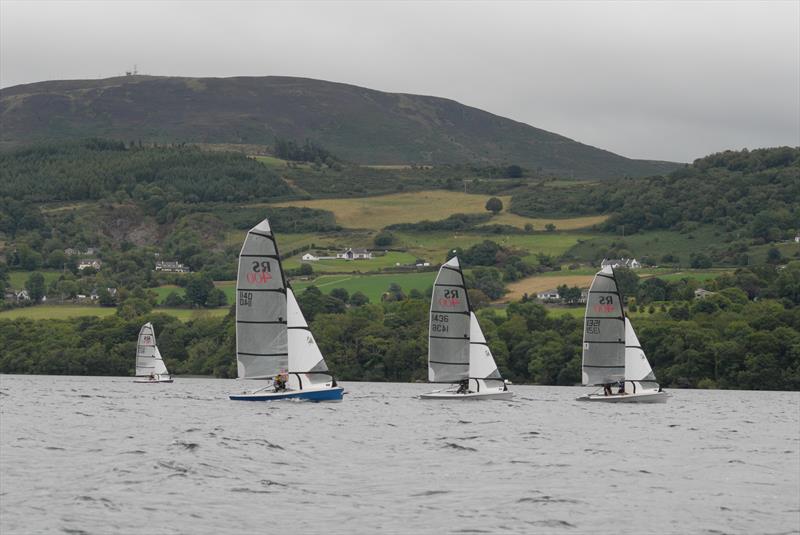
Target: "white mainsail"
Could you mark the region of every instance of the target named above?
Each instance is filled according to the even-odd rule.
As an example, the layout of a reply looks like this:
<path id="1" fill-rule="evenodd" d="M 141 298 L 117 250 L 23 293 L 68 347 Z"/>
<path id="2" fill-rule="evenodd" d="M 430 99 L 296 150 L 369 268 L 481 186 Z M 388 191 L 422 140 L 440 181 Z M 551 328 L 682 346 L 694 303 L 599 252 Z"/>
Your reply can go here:
<path id="1" fill-rule="evenodd" d="M 139 333 L 137 342 L 136 365 L 135 376 L 168 375 L 167 369 L 164 363 L 157 345 L 152 323 L 148 322 L 142 326 Z"/>
<path id="2" fill-rule="evenodd" d="M 249 231 L 240 252 L 237 281 L 236 326 L 236 343 L 238 375 L 239 379 L 266 379 L 288 369 L 287 299 L 286 284 L 279 258 L 277 246 L 267 218 Z"/>
<path id="3" fill-rule="evenodd" d="M 625 378 L 625 321 L 620 294 L 613 270 L 610 266 L 606 266 L 595 275 L 590 288 L 587 299 L 583 340 L 582 371 L 582 381 L 584 385 L 596 385 L 609 384 Z"/>
<path id="4" fill-rule="evenodd" d="M 503 380 L 494 359 L 490 349 L 483 334 L 474 312 L 470 312 L 470 353 L 469 376 L 470 378 Z"/>
<path id="5" fill-rule="evenodd" d="M 428 382 L 451 383 L 457 382 L 469 378 L 470 366 L 470 308 L 462 271 L 457 257 L 453 257 L 440 268 L 433 287 L 429 323 Z"/>
<path id="6" fill-rule="evenodd" d="M 627 316 L 625 319 L 625 380 L 643 382 L 656 382 L 656 377 L 646 356 L 643 350 L 636 334 Z"/>

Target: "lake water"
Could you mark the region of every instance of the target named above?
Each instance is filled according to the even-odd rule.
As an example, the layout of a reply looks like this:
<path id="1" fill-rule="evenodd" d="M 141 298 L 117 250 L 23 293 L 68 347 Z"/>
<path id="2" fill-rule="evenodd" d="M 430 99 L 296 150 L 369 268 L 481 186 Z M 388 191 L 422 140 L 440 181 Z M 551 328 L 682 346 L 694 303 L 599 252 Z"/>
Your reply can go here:
<path id="1" fill-rule="evenodd" d="M 421 401 L 414 397 L 432 388 L 421 384 L 342 383 L 348 393 L 339 404 L 232 402 L 225 395 L 244 389 L 237 381 L 179 378 L 171 385 L 134 384 L 131 378 L 24 376 L 0 376 L 0 531 L 3 535 L 47 533 L 127 534 L 306 533 L 610 533 L 705 533 L 780 534 L 800 531 L 800 392 L 676 391 L 666 405 L 611 405 L 574 402 L 587 388 L 513 386 L 514 401 L 460 402 Z"/>

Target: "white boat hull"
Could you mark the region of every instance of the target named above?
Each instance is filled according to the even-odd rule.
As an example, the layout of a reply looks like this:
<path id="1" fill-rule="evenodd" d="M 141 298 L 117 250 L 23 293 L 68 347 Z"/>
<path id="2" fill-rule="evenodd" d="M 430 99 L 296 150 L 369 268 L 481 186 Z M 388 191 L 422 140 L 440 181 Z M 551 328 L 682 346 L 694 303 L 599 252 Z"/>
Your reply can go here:
<path id="1" fill-rule="evenodd" d="M 594 393 L 579 397 L 576 401 L 585 401 L 609 403 L 666 403 L 668 398 L 671 397 L 667 392 L 654 390 L 646 390 L 644 391 L 635 393 L 617 394 L 605 395 L 601 393 Z"/>
<path id="2" fill-rule="evenodd" d="M 472 392 L 459 394 L 453 391 L 436 391 L 420 395 L 420 398 L 427 400 L 505 400 L 512 399 L 514 393 L 510 391 L 480 392 Z"/>
<path id="3" fill-rule="evenodd" d="M 133 381 L 136 383 L 172 383 L 173 381 L 172 376 L 158 376 L 158 375 L 153 378 L 147 377 L 138 377 Z"/>
<path id="4" fill-rule="evenodd" d="M 470 379 L 469 382 L 470 389 L 466 392 L 458 392 L 458 385 L 453 385 L 447 388 L 420 395 L 420 399 L 433 400 L 507 400 L 513 398 L 513 392 L 509 391 L 503 382 L 501 386 L 494 386 L 500 381 L 493 381 L 487 385 L 487 380 L 481 379 Z"/>

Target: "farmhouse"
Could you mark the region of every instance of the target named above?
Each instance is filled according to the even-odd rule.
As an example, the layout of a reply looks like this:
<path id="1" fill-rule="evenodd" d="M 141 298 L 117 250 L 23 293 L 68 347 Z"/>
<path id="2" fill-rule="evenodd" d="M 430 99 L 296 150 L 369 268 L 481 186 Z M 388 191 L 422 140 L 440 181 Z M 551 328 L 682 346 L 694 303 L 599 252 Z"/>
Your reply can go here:
<path id="1" fill-rule="evenodd" d="M 537 298 L 542 301 L 555 301 L 560 300 L 560 296 L 557 289 L 551 289 L 537 293 Z"/>
<path id="2" fill-rule="evenodd" d="M 621 267 L 631 269 L 637 269 L 641 268 L 641 264 L 634 258 L 608 259 L 604 258 L 601 263 L 601 268 L 608 266 L 615 268 Z"/>
<path id="3" fill-rule="evenodd" d="M 84 251 L 79 250 L 81 249 L 75 248 L 68 248 L 64 249 L 65 256 L 93 256 L 99 253 L 98 249 L 94 247 L 89 247 Z"/>
<path id="4" fill-rule="evenodd" d="M 301 258 L 302 261 L 307 261 L 305 262 L 312 261 L 318 261 L 319 259 L 320 258 L 310 253 L 305 253 Z"/>
<path id="5" fill-rule="evenodd" d="M 155 261 L 155 271 L 159 271 L 171 273 L 186 273 L 190 272 L 189 268 L 181 263 L 177 261 Z"/>
<path id="6" fill-rule="evenodd" d="M 99 259 L 85 259 L 79 261 L 78 265 L 78 269 L 82 271 L 87 268 L 91 268 L 97 270 L 101 269 L 102 263 Z"/>
<path id="7" fill-rule="evenodd" d="M 340 253 L 337 253 L 336 258 L 339 259 L 351 260 L 362 259 L 372 259 L 372 253 L 365 249 L 359 248 L 355 249 L 349 248 L 344 251 Z"/>

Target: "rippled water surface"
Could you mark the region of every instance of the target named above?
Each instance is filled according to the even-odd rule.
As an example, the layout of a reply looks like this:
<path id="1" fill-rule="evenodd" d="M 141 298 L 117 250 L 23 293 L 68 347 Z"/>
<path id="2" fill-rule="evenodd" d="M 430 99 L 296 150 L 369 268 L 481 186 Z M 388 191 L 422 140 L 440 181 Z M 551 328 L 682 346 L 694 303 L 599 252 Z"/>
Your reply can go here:
<path id="1" fill-rule="evenodd" d="M 677 391 L 666 405 L 587 404 L 573 401 L 585 388 L 513 386 L 514 401 L 470 402 L 422 401 L 414 398 L 431 387 L 418 384 L 345 383 L 345 402 L 335 404 L 232 402 L 225 395 L 243 388 L 237 381 L 179 378 L 171 385 L 134 384 L 130 378 L 0 376 L 0 533 L 176 534 L 293 532 L 320 533 L 797 533 L 800 526 L 800 393 L 721 391 Z"/>

